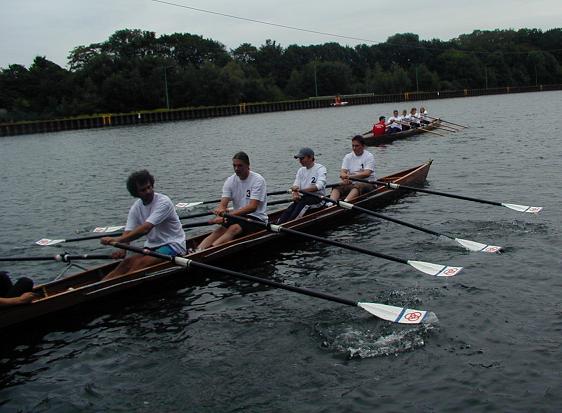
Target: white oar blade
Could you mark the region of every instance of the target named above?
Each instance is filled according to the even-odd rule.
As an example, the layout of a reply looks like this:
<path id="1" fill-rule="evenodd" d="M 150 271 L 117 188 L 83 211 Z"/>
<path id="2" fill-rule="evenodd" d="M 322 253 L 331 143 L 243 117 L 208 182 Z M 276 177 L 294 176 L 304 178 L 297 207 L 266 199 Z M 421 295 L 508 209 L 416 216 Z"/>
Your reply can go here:
<path id="1" fill-rule="evenodd" d="M 35 242 L 37 245 L 44 246 L 48 246 L 57 244 L 61 243 L 65 241 L 64 239 L 53 240 L 49 239 L 41 239 Z"/>
<path id="2" fill-rule="evenodd" d="M 465 248 L 471 251 L 483 252 L 490 253 L 497 253 L 502 250 L 502 246 L 496 246 L 479 243 L 474 241 L 457 238 L 454 238 L 456 242 Z"/>
<path id="3" fill-rule="evenodd" d="M 91 232 L 100 233 L 107 233 L 116 232 L 124 229 L 126 227 L 122 226 L 108 226 L 106 227 L 97 227 Z"/>
<path id="4" fill-rule="evenodd" d="M 176 208 L 183 209 L 189 208 L 203 204 L 202 200 L 198 202 L 184 203 L 184 202 L 175 204 Z"/>
<path id="5" fill-rule="evenodd" d="M 437 264 L 420 261 L 416 261 L 408 260 L 407 263 L 418 270 L 427 274 L 442 277 L 448 277 L 455 276 L 463 270 L 463 267 L 458 267 L 448 266 Z"/>
<path id="6" fill-rule="evenodd" d="M 427 311 L 403 308 L 404 307 L 398 307 L 376 303 L 358 302 L 357 305 L 372 314 L 379 318 L 396 323 L 405 324 L 419 324 L 426 320 L 428 313 Z"/>
<path id="7" fill-rule="evenodd" d="M 540 207 L 530 206 L 514 204 L 504 203 L 500 204 L 507 208 L 518 211 L 519 212 L 526 212 L 528 213 L 539 214 L 542 210 L 544 208 Z"/>

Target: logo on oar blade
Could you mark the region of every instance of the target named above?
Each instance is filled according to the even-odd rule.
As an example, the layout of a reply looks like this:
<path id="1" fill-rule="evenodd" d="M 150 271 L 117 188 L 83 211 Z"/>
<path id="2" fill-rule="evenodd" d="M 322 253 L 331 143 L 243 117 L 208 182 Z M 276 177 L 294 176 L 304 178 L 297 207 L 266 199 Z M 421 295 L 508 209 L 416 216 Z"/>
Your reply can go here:
<path id="1" fill-rule="evenodd" d="M 439 274 L 436 275 L 438 276 L 442 276 L 447 277 L 454 276 L 460 272 L 461 270 L 462 272 L 462 267 L 455 267 L 449 266 Z"/>
<path id="2" fill-rule="evenodd" d="M 421 319 L 423 315 L 422 312 L 417 311 L 414 311 L 407 313 L 402 317 L 411 322 L 416 322 Z"/>

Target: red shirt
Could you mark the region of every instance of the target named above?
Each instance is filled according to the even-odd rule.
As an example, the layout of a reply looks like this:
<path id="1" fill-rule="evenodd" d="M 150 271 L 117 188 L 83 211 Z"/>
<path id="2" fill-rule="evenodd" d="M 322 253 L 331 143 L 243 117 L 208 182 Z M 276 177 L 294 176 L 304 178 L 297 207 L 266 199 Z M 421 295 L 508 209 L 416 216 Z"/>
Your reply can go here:
<path id="1" fill-rule="evenodd" d="M 380 121 L 374 125 L 372 131 L 374 136 L 380 136 L 385 134 L 386 127 L 385 122 L 386 121 L 382 120 Z"/>

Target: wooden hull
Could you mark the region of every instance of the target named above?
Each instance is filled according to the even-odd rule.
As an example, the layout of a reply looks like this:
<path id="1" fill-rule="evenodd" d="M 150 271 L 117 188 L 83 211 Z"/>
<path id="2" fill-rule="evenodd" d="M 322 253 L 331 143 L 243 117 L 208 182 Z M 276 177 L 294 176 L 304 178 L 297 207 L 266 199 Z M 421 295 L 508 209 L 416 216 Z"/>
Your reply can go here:
<path id="1" fill-rule="evenodd" d="M 396 140 L 404 139 L 421 134 L 426 133 L 426 130 L 435 130 L 440 123 L 440 120 L 436 120 L 420 128 L 411 129 L 404 131 L 390 134 L 386 134 L 381 136 L 375 137 L 371 135 L 364 138 L 367 146 L 376 146 L 390 143 Z"/>
<path id="2" fill-rule="evenodd" d="M 114 262 L 79 273 L 60 280 L 36 286 L 33 291 L 40 297 L 30 304 L 5 308 L 0 311 L 0 329 L 17 326 L 24 323 L 30 323 L 75 306 L 81 305 L 140 286 L 161 281 L 165 278 L 185 274 L 188 270 L 175 266 L 168 262 L 160 264 L 104 282 L 102 277 L 118 264 Z M 199 252 L 190 254 L 189 258 L 198 261 L 212 263 L 220 260 L 221 265 L 228 258 L 236 257 L 250 248 L 254 248 L 282 240 L 286 235 L 263 230 L 234 240 L 228 243 Z M 283 225 L 298 230 L 324 227 L 354 213 L 333 205 Z M 370 208 L 380 208 L 403 196 L 405 192 L 392 190 L 381 187 L 356 199 L 353 203 L 359 206 Z M 407 185 L 420 185 L 425 182 L 431 163 L 429 162 L 380 179 Z M 187 240 L 188 246 L 194 247 L 208 234 L 204 234 Z M 274 221 L 281 211 L 270 214 L 270 219 Z"/>

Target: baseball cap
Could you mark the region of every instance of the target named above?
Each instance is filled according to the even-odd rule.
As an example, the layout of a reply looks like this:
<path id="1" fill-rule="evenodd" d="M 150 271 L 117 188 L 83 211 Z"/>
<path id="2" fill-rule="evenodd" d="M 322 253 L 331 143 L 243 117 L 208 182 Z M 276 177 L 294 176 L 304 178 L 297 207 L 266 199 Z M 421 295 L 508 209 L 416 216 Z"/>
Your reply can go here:
<path id="1" fill-rule="evenodd" d="M 301 148 L 298 153 L 293 157 L 296 159 L 303 158 L 307 156 L 315 157 L 314 156 L 314 152 L 311 148 L 305 147 L 303 148 Z"/>

